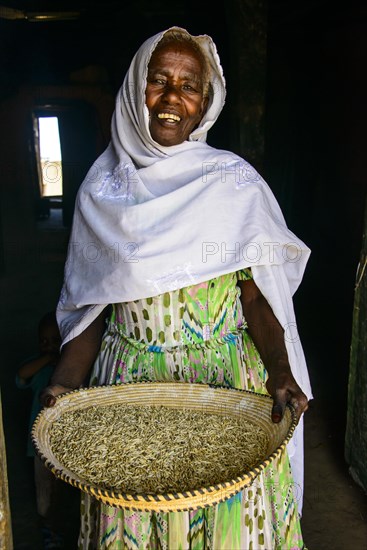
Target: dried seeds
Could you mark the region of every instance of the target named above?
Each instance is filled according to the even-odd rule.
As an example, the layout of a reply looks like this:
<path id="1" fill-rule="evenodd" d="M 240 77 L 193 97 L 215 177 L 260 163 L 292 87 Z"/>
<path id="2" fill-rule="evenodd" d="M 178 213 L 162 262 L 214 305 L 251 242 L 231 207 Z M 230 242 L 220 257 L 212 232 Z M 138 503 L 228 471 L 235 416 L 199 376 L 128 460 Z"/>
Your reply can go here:
<path id="1" fill-rule="evenodd" d="M 237 416 L 216 414 L 186 409 L 177 409 L 161 406 L 139 406 L 115 404 L 106 406 L 94 406 L 81 410 L 65 412 L 53 425 L 50 434 L 51 449 L 63 466 L 89 482 L 103 488 L 133 494 L 161 494 L 187 491 L 230 480 L 248 471 L 265 456 L 268 440 L 266 433 L 259 427 Z"/>

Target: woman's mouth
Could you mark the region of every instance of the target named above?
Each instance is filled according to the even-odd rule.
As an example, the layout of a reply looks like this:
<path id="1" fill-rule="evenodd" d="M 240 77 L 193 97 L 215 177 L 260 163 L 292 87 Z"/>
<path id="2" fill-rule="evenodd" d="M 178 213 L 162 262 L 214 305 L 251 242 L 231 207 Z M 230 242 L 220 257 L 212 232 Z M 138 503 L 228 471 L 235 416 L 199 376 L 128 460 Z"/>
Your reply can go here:
<path id="1" fill-rule="evenodd" d="M 158 113 L 157 118 L 158 116 L 158 119 L 167 121 L 169 123 L 173 123 L 180 122 L 181 120 L 181 119 L 178 115 L 171 113 Z"/>

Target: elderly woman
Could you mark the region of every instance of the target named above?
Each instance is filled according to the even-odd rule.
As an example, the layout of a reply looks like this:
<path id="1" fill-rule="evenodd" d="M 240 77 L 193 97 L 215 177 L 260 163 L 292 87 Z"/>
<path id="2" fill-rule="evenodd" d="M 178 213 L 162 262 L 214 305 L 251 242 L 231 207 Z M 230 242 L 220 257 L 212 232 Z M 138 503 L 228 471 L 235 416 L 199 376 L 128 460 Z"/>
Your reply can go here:
<path id="1" fill-rule="evenodd" d="M 225 97 L 225 82 L 215 45 L 209 36 L 192 36 L 184 29 L 173 27 L 148 39 L 134 56 L 116 101 L 110 145 L 93 165 L 79 191 L 65 272 L 65 280 L 58 307 L 58 319 L 63 339 L 62 355 L 51 384 L 43 394 L 43 403 L 52 407 L 56 395 L 84 384 L 119 384 L 141 380 L 215 384 L 269 393 L 274 401 L 272 420 L 279 423 L 287 403 L 294 405 L 300 422 L 286 452 L 265 469 L 254 485 L 219 505 L 188 512 L 163 513 L 137 512 L 111 508 L 83 494 L 79 548 L 191 548 L 238 549 L 303 548 L 300 520 L 302 497 L 302 417 L 311 394 L 306 365 L 297 332 L 291 297 L 300 284 L 310 251 L 288 228 L 271 190 L 252 166 L 232 152 L 215 149 L 206 144 L 207 133 L 221 112 Z"/>

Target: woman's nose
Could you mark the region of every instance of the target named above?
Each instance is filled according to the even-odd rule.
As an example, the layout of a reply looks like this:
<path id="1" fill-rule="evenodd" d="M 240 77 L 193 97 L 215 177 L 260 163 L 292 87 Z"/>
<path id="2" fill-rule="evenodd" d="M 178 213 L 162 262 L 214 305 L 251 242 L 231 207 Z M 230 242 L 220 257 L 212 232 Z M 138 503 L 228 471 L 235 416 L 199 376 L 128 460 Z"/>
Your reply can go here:
<path id="1" fill-rule="evenodd" d="M 176 86 L 171 84 L 166 86 L 163 96 L 163 99 L 169 103 L 176 103 L 180 101 L 180 95 L 179 90 Z"/>

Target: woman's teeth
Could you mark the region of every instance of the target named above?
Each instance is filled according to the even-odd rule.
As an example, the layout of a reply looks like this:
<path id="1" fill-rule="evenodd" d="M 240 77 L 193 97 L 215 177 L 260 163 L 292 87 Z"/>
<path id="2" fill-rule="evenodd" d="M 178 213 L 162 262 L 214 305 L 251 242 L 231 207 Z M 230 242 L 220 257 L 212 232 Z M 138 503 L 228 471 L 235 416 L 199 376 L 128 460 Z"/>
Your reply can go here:
<path id="1" fill-rule="evenodd" d="M 165 119 L 172 122 L 180 122 L 181 118 L 178 116 L 174 114 L 170 113 L 159 113 L 158 116 L 159 119 Z"/>

